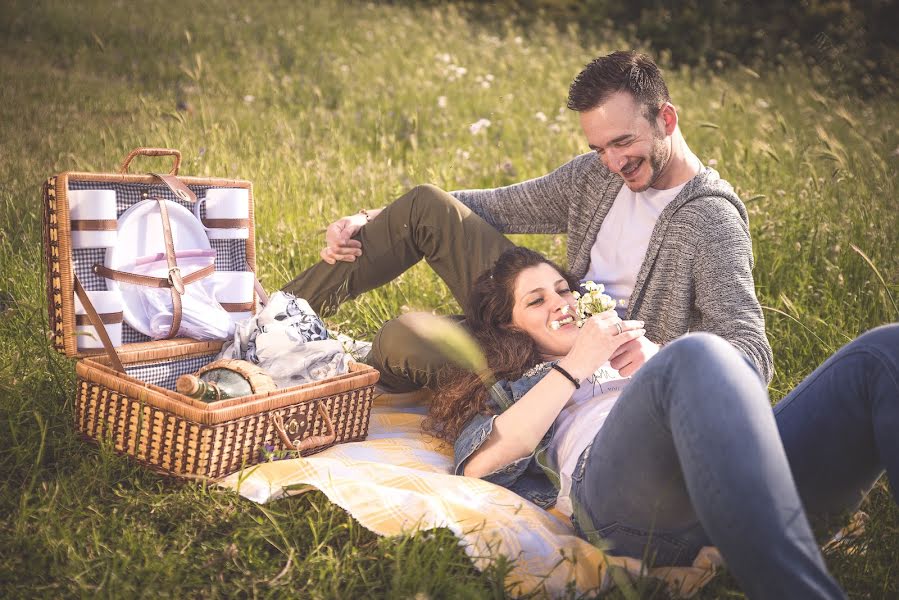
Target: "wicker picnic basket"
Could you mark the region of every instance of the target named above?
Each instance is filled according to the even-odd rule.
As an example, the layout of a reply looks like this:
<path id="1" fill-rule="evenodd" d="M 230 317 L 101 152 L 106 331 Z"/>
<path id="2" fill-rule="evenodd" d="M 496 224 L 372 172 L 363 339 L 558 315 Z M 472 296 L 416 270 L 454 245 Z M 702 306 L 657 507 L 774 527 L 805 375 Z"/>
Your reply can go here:
<path id="1" fill-rule="evenodd" d="M 108 289 L 103 266 L 105 248 L 73 247 L 71 231 L 114 229 L 115 221 L 71 221 L 69 195 L 72 190 L 114 190 L 118 216 L 139 202 L 170 200 L 188 208 L 211 188 L 246 189 L 249 200 L 249 218 L 242 224 L 249 229 L 246 239 L 210 239 L 215 252 L 215 270 L 255 272 L 255 257 L 252 183 L 242 180 L 178 176 L 181 154 L 173 149 L 137 148 L 125 159 L 118 173 L 67 172 L 49 178 L 44 185 L 44 240 L 47 271 L 49 321 L 54 347 L 65 355 L 79 359 L 76 365 L 77 387 L 74 411 L 76 428 L 93 441 L 108 440 L 118 452 L 125 453 L 155 470 L 183 478 L 220 478 L 282 451 L 314 453 L 334 444 L 363 439 L 367 435 L 373 392 L 379 373 L 367 365 L 352 362 L 348 373 L 312 383 L 208 403 L 175 393 L 175 381 L 183 374 L 194 373 L 216 359 L 223 343 L 180 338 L 152 340 L 123 321 L 121 314 L 98 313 L 89 299 L 90 293 Z M 173 156 L 174 164 L 168 175 L 127 173 L 132 159 L 141 156 Z M 181 281 L 176 258 L 166 243 L 166 257 L 171 267 L 168 279 L 149 283 L 157 287 L 176 288 L 191 283 L 189 275 Z M 98 349 L 80 349 L 76 327 L 92 326 L 104 345 Z M 251 305 L 229 306 L 228 310 L 255 312 L 256 303 L 266 300 L 257 280 Z M 115 346 L 105 329 L 114 322 L 121 327 L 121 345 Z M 87 314 L 76 314 L 74 298 L 78 297 Z"/>

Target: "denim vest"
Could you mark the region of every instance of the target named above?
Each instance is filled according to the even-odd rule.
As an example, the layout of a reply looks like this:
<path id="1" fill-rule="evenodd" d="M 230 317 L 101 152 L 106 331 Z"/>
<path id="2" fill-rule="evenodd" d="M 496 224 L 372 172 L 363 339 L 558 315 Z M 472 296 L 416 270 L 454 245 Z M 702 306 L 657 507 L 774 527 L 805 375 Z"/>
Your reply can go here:
<path id="1" fill-rule="evenodd" d="M 494 420 L 497 416 L 522 397 L 550 371 L 552 363 L 541 363 L 529 370 L 519 379 L 514 381 L 500 380 L 490 388 L 487 406 L 491 414 L 476 414 L 465 426 L 454 444 L 454 474 L 463 475 L 466 462 L 484 443 L 492 433 Z M 546 452 L 555 430 L 553 424 L 533 452 L 483 477 L 487 481 L 507 488 L 542 508 L 547 508 L 555 504 L 559 487 L 559 476 L 547 463 Z"/>

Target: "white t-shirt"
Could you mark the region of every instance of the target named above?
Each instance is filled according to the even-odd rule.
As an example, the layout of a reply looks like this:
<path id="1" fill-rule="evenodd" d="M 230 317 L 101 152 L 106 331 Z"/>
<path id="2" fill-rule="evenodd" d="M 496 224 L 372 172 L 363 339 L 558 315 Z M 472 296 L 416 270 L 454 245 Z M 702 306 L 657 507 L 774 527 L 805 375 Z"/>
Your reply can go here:
<path id="1" fill-rule="evenodd" d="M 644 259 L 652 232 L 659 216 L 668 203 L 673 200 L 686 183 L 669 189 L 659 190 L 653 188 L 637 193 L 623 185 L 603 222 L 591 251 L 590 266 L 584 279 L 604 284 L 606 293 L 616 301 L 628 302 L 635 285 L 637 276 Z"/>
<path id="2" fill-rule="evenodd" d="M 555 431 L 550 443 L 547 457 L 550 464 L 560 474 L 560 488 L 555 507 L 565 515 L 572 516 L 572 507 L 570 498 L 571 486 L 571 476 L 582 453 L 602 427 L 605 420 L 630 378 L 623 378 L 608 362 L 603 365 L 590 377 L 584 380 L 560 412 L 555 421 Z"/>

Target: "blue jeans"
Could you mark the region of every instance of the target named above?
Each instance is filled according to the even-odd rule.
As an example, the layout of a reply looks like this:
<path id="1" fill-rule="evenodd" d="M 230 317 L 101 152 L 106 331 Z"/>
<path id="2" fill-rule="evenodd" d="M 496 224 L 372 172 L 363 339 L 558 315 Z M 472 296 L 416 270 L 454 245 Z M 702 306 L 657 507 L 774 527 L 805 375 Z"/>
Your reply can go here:
<path id="1" fill-rule="evenodd" d="M 643 558 L 656 565 L 689 565 L 702 545 L 717 545 L 748 598 L 841 598 L 845 596 L 826 569 L 809 522 L 851 511 L 886 469 L 895 498 L 899 490 L 899 324 L 871 330 L 840 350 L 771 410 L 767 390 L 749 362 L 726 341 L 708 334 L 690 334 L 668 345 L 635 375 L 579 463 L 573 477 L 574 522 L 580 534 L 591 541 L 601 539 L 613 547 L 608 552 Z"/>

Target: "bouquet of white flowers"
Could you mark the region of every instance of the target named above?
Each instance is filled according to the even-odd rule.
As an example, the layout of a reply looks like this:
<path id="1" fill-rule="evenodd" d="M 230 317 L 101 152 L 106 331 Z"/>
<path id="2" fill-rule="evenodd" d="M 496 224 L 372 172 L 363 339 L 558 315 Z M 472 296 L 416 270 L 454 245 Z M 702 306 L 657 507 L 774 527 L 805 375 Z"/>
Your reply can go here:
<path id="1" fill-rule="evenodd" d="M 576 323 L 578 327 L 582 327 L 585 320 L 592 315 L 597 314 L 615 308 L 616 304 L 614 300 L 608 295 L 604 293 L 604 286 L 591 281 L 585 281 L 582 285 L 586 291 L 583 295 L 577 291 L 573 291 L 572 293 L 576 300 L 576 305 L 575 310 L 577 318 Z M 551 325 L 553 329 L 558 329 L 564 325 L 575 321 L 575 316 L 569 316 L 558 321 L 554 321 Z M 565 306 L 562 313 L 567 315 L 569 307 Z"/>

